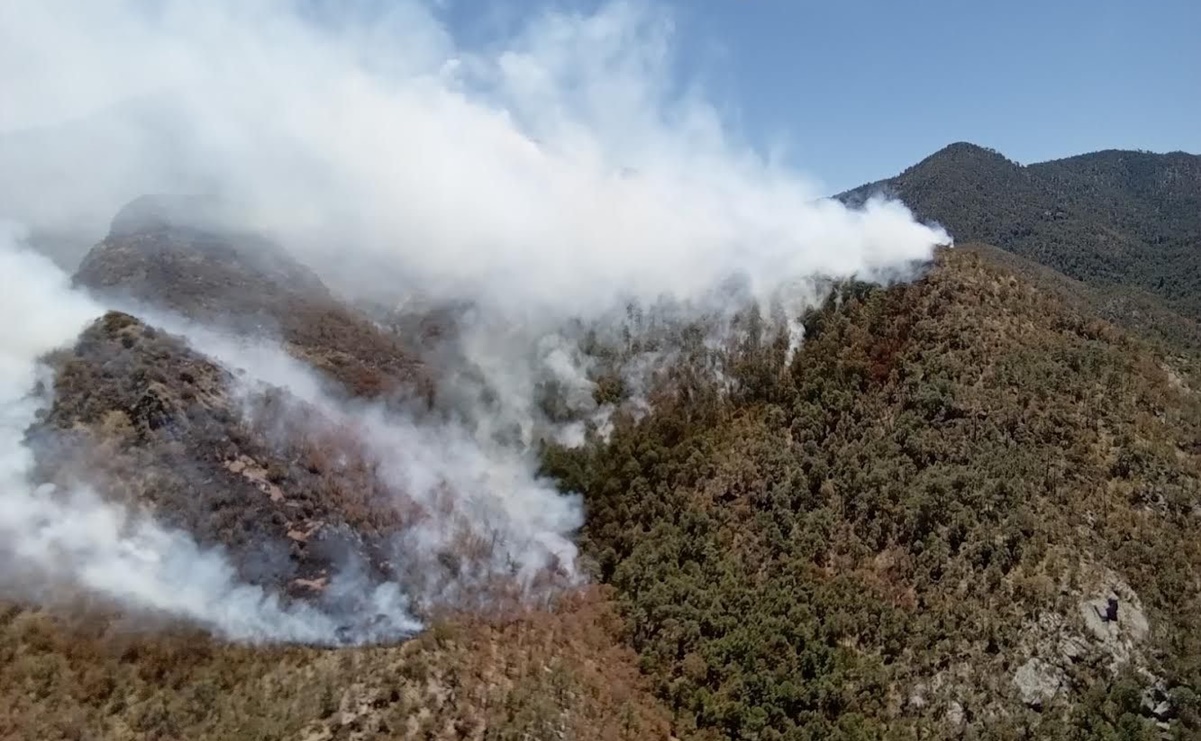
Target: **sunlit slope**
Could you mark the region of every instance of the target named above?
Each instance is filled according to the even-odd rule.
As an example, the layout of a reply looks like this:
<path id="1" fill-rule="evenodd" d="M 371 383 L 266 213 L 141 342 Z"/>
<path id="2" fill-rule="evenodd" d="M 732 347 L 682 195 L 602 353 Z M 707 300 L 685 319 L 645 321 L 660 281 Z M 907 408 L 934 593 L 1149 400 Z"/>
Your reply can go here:
<path id="1" fill-rule="evenodd" d="M 873 737 L 884 732 L 956 735 L 966 726 L 987 737 L 1014 737 L 1028 727 L 1044 738 L 1084 737 L 1171 720 L 1182 731 L 1199 727 L 1192 694 L 1201 682 L 1201 650 L 1193 628 L 1201 617 L 1201 547 L 1195 537 L 1199 514 L 1201 410 L 1190 363 L 1170 357 L 1000 266 L 988 249 L 952 249 L 916 284 L 881 289 L 850 285 L 806 319 L 806 342 L 790 362 L 783 343 L 764 335 L 726 352 L 735 392 L 726 396 L 700 371 L 700 352 L 673 374 L 679 393 L 664 393 L 643 421 L 619 425 L 610 443 L 584 451 L 550 450 L 547 467 L 567 485 L 585 491 L 589 514 L 584 542 L 603 579 L 617 587 L 642 664 L 681 725 L 725 737 Z M 1114 624 L 1090 619 L 1092 604 L 1114 592 L 1120 615 Z"/>

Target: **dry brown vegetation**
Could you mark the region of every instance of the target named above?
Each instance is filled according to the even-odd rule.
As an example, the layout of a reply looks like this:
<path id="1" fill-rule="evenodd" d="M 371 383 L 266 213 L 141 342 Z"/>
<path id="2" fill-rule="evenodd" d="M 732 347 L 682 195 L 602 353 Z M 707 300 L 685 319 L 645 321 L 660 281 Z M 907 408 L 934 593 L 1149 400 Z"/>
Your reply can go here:
<path id="1" fill-rule="evenodd" d="M 261 648 L 223 645 L 204 635 L 177 630 L 148 634 L 92 613 L 70 617 L 10 605 L 0 611 L 0 737 L 18 739 L 371 739 L 595 739 L 608 741 L 668 738 L 666 715 L 646 692 L 630 651 L 616 644 L 617 623 L 600 592 L 577 594 L 548 611 L 522 610 L 497 621 L 467 616 L 443 618 L 417 639 L 401 645 L 332 651 L 298 647 Z"/>
<path id="2" fill-rule="evenodd" d="M 1135 662 L 1165 679 L 1178 729 L 1192 729 L 1201 652 L 1187 626 L 1201 619 L 1195 527 L 1201 416 L 1189 365 L 1086 313 L 1088 306 L 1047 276 L 1019 279 L 986 247 L 944 252 L 937 267 L 918 283 L 885 290 L 850 284 L 806 319 L 807 342 L 791 363 L 760 321 L 746 316 L 747 339 L 718 352 L 679 338 L 684 348 L 648 418 L 623 421 L 611 441 L 579 451 L 547 449 L 548 469 L 586 496 L 590 515 L 583 545 L 615 592 L 642 669 L 682 736 L 748 738 L 862 738 L 970 734 L 985 737 L 1149 737 L 1155 733 L 1139 701 L 1146 679 L 1108 669 L 1113 657 L 1077 626 L 1078 604 L 1097 588 L 1098 574 L 1118 574 L 1140 597 L 1153 627 Z M 140 490 L 169 516 L 194 499 L 169 500 L 162 473 L 180 467 L 164 455 L 173 440 L 188 440 L 188 451 L 232 448 L 212 460 L 245 494 L 184 525 L 216 542 L 259 541 L 276 505 L 301 495 L 304 512 L 370 532 L 420 514 L 370 511 L 371 465 L 356 456 L 353 432 L 315 423 L 280 424 L 281 401 L 266 393 L 251 416 L 270 428 L 294 431 L 283 448 L 262 443 L 236 424 L 208 426 L 222 406 L 221 371 L 128 316 L 111 315 L 85 334 L 75 352 L 59 355 L 59 401 L 46 421 L 62 434 L 90 434 L 124 455 L 147 456 L 115 477 L 126 486 L 153 471 L 157 487 Z M 507 704 L 525 697 L 503 722 L 539 724 L 536 739 L 563 732 L 561 709 L 577 696 L 559 689 L 556 666 L 632 678 L 632 668 L 612 642 L 570 637 L 609 622 L 605 600 L 593 595 L 568 629 L 563 612 L 527 612 L 517 620 L 487 611 L 440 624 L 470 627 L 454 651 L 366 649 L 349 652 L 366 666 L 399 666 L 400 656 L 448 677 L 494 665 L 524 673 L 497 645 L 535 650 L 510 631 L 538 624 L 542 682 L 504 690 Z M 495 695 L 477 693 L 467 705 L 438 705 L 437 694 L 419 694 L 381 713 L 368 708 L 388 686 L 328 670 L 316 683 L 356 692 L 348 725 L 281 709 L 281 733 L 397 729 L 398 713 L 461 720 L 476 729 Z M 1084 637 L 1086 649 L 1063 666 L 1068 687 L 1039 712 L 1024 707 L 1011 683 L 1019 665 L 1064 640 Z M 270 674 L 258 661 L 296 655 L 323 667 L 332 653 L 214 647 L 213 662 L 247 661 L 255 683 Z M 706 370 L 718 362 L 737 382 L 733 394 L 720 391 Z M 285 512 L 274 538 L 300 530 Z M 615 699 L 597 698 L 596 712 L 611 718 Z M 192 377 L 173 392 L 161 377 Z M 184 702 L 182 684 L 160 701 Z M 641 694 L 638 711 L 661 718 Z M 213 488 L 192 488 L 189 497 L 214 495 Z M 241 536 L 220 528 L 230 521 L 244 528 Z"/>
<path id="3" fill-rule="evenodd" d="M 78 605 L 44 609 L 7 604 L 0 616 L 0 734 L 14 738 L 350 738 L 613 739 L 904 739 L 949 738 L 1152 739 L 1201 735 L 1201 442 L 1196 323 L 1132 293 L 1095 289 L 996 249 L 975 246 L 945 251 L 921 281 L 885 289 L 849 282 L 805 318 L 806 342 L 795 357 L 753 310 L 738 318 L 739 339 L 718 350 L 704 343 L 704 327 L 660 328 L 676 359 L 662 373 L 652 412 L 638 420 L 619 415 L 613 438 L 577 449 L 545 448 L 545 470 L 585 496 L 589 518 L 581 543 L 603 588 L 569 592 L 534 608 L 503 581 L 482 585 L 475 607 L 431 615 L 429 630 L 407 644 L 338 650 L 225 645 L 192 631 Z M 334 424 L 275 389 L 256 394 L 247 408 L 234 405 L 227 371 L 131 316 L 112 312 L 56 357 L 55 405 L 31 431 L 41 478 L 65 482 L 85 466 L 110 498 L 154 509 L 157 518 L 232 550 L 243 564 L 278 543 L 288 554 L 277 571 L 243 570 L 245 578 L 309 596 L 329 571 L 328 538 L 351 543 L 384 579 L 394 575 L 372 544 L 424 515 L 387 492 L 354 427 Z M 202 234 L 115 232 L 83 266 L 83 283 L 121 289 L 201 319 L 278 332 L 296 355 L 320 366 L 353 393 L 391 395 L 416 367 L 396 341 L 332 299 L 297 266 L 259 264 Z M 1080 607 L 1108 589 L 1147 619 L 1147 631 L 1107 640 L 1091 635 Z M 597 394 L 614 403 L 627 395 L 616 366 L 639 351 L 636 330 L 618 347 L 592 342 L 605 381 Z M 1059 684 L 1036 703 L 1024 698 L 1013 680 L 1033 660 Z M 443 556 L 448 571 L 462 559 L 488 558 L 487 542 L 466 536 Z M 1122 329 L 1106 320 L 1130 306 L 1147 307 Z M 277 293 L 284 283 L 309 291 L 303 299 Z"/>
<path id="4" fill-rule="evenodd" d="M 473 612 L 441 607 L 423 636 L 402 645 L 328 651 L 314 648 L 235 646 L 149 616 L 115 614 L 70 598 L 46 610 L 9 602 L 0 617 L 0 738 L 307 738 L 542 738 L 621 739 L 666 738 L 666 713 L 646 689 L 607 599 L 600 590 L 575 591 L 533 606 L 502 579 L 480 586 Z M 153 511 L 158 520 L 191 533 L 202 544 L 228 547 L 245 579 L 307 599 L 324 588 L 335 538 L 370 562 L 382 579 L 396 576 L 373 546 L 424 514 L 384 487 L 356 429 L 330 420 L 276 388 L 238 397 L 230 374 L 177 339 L 124 313 L 110 312 L 86 330 L 75 345 L 48 359 L 56 371 L 53 405 L 29 432 L 38 460 L 37 478 L 70 485 L 82 471 L 106 498 Z M 490 558 L 489 544 L 475 539 L 458 543 L 445 555 L 449 568 L 473 557 Z M 263 558 L 273 548 L 283 548 L 285 559 Z"/>

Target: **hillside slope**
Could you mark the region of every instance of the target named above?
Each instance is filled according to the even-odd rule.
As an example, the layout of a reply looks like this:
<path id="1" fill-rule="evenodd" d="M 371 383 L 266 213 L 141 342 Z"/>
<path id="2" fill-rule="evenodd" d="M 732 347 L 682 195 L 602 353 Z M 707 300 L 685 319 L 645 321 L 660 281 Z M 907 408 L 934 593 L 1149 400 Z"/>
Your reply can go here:
<path id="1" fill-rule="evenodd" d="M 603 579 L 617 587 L 642 664 L 684 729 L 722 738 L 1030 737 L 1048 738 L 1157 737 L 1156 721 L 1188 733 L 1200 732 L 1201 647 L 1192 628 L 1201 618 L 1201 549 L 1194 535 L 1201 512 L 1201 404 L 1190 369 L 1103 321 L 1078 312 L 1050 291 L 1016 278 L 988 249 L 945 250 L 932 272 L 917 283 L 884 290 L 852 285 L 806 319 L 806 342 L 790 362 L 783 339 L 754 335 L 716 360 L 701 346 L 673 372 L 675 392 L 662 394 L 648 417 L 619 424 L 610 443 L 583 450 L 549 449 L 547 469 L 586 495 L 590 513 L 584 538 Z M 727 396 L 701 368 L 715 361 L 728 370 L 736 390 Z M 1107 622 L 1094 609 L 1112 594 L 1119 600 L 1118 619 Z"/>
<path id="2" fill-rule="evenodd" d="M 305 739 L 309 741 L 384 738 L 421 739 L 668 739 L 668 717 L 646 691 L 628 650 L 616 643 L 615 620 L 601 594 L 582 594 L 558 604 L 553 610 L 524 611 L 486 620 L 457 615 L 438 622 L 419 638 L 401 645 L 329 651 L 303 647 L 249 647 L 222 643 L 204 634 L 175 629 L 150 634 L 134 630 L 122 620 L 77 604 L 50 612 L 0 602 L 0 738 L 44 741 L 76 739 Z"/>
<path id="3" fill-rule="evenodd" d="M 631 306 L 625 326 L 580 334 L 597 401 L 612 405 L 611 435 L 590 427 L 581 447 L 542 444 L 543 472 L 586 499 L 583 555 L 596 587 L 553 590 L 535 600 L 515 599 L 503 586 L 468 604 L 441 602 L 419 614 L 430 628 L 407 644 L 336 649 L 232 645 L 174 623 L 156 624 L 68 591 L 43 607 L 7 603 L 0 612 L 0 736 L 26 738 L 667 738 L 703 739 L 1024 738 L 1189 738 L 1201 733 L 1201 608 L 1201 381 L 1192 349 L 1132 334 L 1102 319 L 1109 294 L 1005 250 L 965 244 L 942 252 L 919 281 L 885 288 L 846 283 L 804 318 L 805 342 L 790 356 L 787 336 L 751 307 L 720 328 Z M 137 507 L 230 554 L 242 580 L 319 603 L 330 566 L 350 553 L 367 566 L 367 582 L 405 578 L 377 545 L 420 519 L 379 476 L 378 465 L 413 452 L 398 444 L 370 454 L 357 444 L 354 425 L 340 425 L 278 388 L 263 387 L 147 320 L 112 311 L 47 361 L 55 371 L 53 402 L 29 431 L 39 481 L 66 482 L 83 469 L 103 497 Z M 254 338 L 264 325 L 357 401 L 400 393 L 425 366 L 412 350 L 423 343 L 381 328 L 325 292 L 319 279 L 265 245 L 259 250 L 171 217 L 123 219 L 81 267 L 79 281 Z M 433 551 L 417 538 L 427 573 L 466 574 L 479 540 L 453 541 L 465 551 Z M 346 333 L 316 333 L 291 315 L 304 306 L 350 324 Z M 357 385 L 353 376 L 364 368 L 396 381 Z"/>
<path id="4" fill-rule="evenodd" d="M 383 540 L 402 525 L 374 472 L 372 462 L 355 447 L 349 433 L 333 434 L 333 423 L 289 398 L 285 390 L 265 387 L 240 391 L 233 372 L 187 346 L 183 341 L 124 313 L 111 312 L 83 332 L 75 346 L 54 356 L 54 404 L 29 432 L 40 464 L 38 479 L 63 484 L 80 475 L 109 500 L 154 512 L 160 523 L 189 532 L 204 547 L 223 546 L 233 552 L 242 580 L 306 593 L 319 592 L 334 560 L 354 554 L 381 577 Z"/>
<path id="5" fill-rule="evenodd" d="M 432 380 L 399 338 L 380 329 L 365 316 L 335 298 L 315 273 L 298 263 L 279 246 L 259 236 L 233 229 L 218 205 L 195 197 L 144 196 L 128 204 L 114 218 L 109 235 L 85 256 L 75 275 L 75 282 L 101 296 L 134 301 L 182 315 L 188 319 L 250 335 L 265 335 L 278 338 L 292 354 L 324 371 L 355 395 L 384 396 L 405 392 L 428 398 L 432 391 Z"/>
<path id="6" fill-rule="evenodd" d="M 859 187 L 838 197 L 853 202 L 880 190 L 898 195 L 923 219 L 940 222 L 960 241 L 976 241 L 992 244 L 1041 263 L 1093 285 L 1119 286 L 1151 293 L 1192 318 L 1201 318 L 1201 175 L 1201 156 L 1178 152 L 1166 154 L 1110 150 L 1025 166 L 1012 162 L 999 153 L 967 143 L 957 143 L 944 148 L 895 177 Z"/>
<path id="7" fill-rule="evenodd" d="M 139 217 L 131 230 L 125 212 L 81 268 L 77 281 L 151 309 L 142 318 L 112 310 L 86 328 L 75 342 L 44 358 L 52 373 L 45 406 L 25 435 L 35 462 L 29 481 L 50 497 L 82 486 L 115 509 L 95 512 L 96 521 L 61 525 L 68 533 L 92 530 L 108 546 L 138 548 L 139 540 L 121 540 L 145 512 L 159 526 L 229 563 L 238 582 L 262 587 L 263 601 L 314 607 L 339 621 L 338 643 L 376 644 L 320 648 L 268 637 L 239 646 L 149 604 L 116 604 L 67 580 L 39 582 L 29 573 L 0 602 L 0 737 L 28 739 L 200 739 L 497 738 L 666 739 L 669 716 L 638 673 L 634 653 L 623 645 L 611 598 L 602 588 L 547 589 L 526 595 L 514 587 L 515 578 L 491 568 L 505 511 L 491 511 L 490 544 L 457 529 L 454 481 L 437 481 L 437 462 L 422 461 L 424 476 L 440 488 L 437 517 L 410 490 L 419 484 L 397 473 L 406 461 L 431 455 L 419 434 L 368 441 L 413 420 L 385 403 L 422 382 L 423 367 L 397 338 L 327 293 L 319 280 L 268 244 L 198 228 L 173 213 L 167 221 Z M 152 325 L 166 309 L 215 327 L 237 347 L 272 350 L 271 334 L 283 337 L 285 349 L 322 372 L 294 378 L 305 366 L 285 367 L 294 386 L 270 384 L 253 362 L 282 367 L 288 356 L 253 354 L 234 360 L 198 349 L 196 333 L 182 337 Z M 370 590 L 383 581 L 402 588 L 426 629 L 418 637 L 378 630 L 380 616 Z M 318 389 L 313 400 L 296 395 L 310 380 Z M 362 373 L 376 374 L 382 382 L 355 383 Z M 112 574 L 112 579 L 136 581 L 137 574 Z M 345 575 L 351 588 L 336 588 Z"/>

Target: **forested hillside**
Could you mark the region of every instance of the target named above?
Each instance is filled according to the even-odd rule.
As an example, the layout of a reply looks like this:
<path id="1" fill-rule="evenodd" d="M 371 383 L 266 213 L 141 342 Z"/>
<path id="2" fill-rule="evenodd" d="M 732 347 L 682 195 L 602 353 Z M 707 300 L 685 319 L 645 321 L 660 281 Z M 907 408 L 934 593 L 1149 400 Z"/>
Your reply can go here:
<path id="1" fill-rule="evenodd" d="M 418 638 L 401 644 L 334 651 L 295 646 L 244 646 L 227 644 L 201 632 L 164 626 L 156 633 L 85 604 L 61 604 L 48 611 L 0 602 L 0 738 L 33 740 L 110 739 L 305 739 L 309 741 L 385 738 L 426 739 L 666 739 L 669 719 L 646 690 L 628 652 L 615 642 L 613 613 L 600 593 L 579 594 L 547 611 L 519 611 L 482 620 L 468 615 L 447 616 Z"/>
<path id="2" fill-rule="evenodd" d="M 369 449 L 386 406 L 427 385 L 425 370 L 395 336 L 328 292 L 318 278 L 264 241 L 140 220 L 135 229 L 119 217 L 111 235 L 91 253 L 75 278 L 99 294 L 134 301 L 146 319 L 111 310 L 89 324 L 72 344 L 43 357 L 45 406 L 19 434 L 31 464 L 24 475 L 52 507 L 30 527 L 45 536 L 51 564 L 79 559 L 82 570 L 120 586 L 97 594 L 28 565 L 0 576 L 0 739 L 202 739 L 533 738 L 666 739 L 669 717 L 640 674 L 606 589 L 584 583 L 527 598 L 517 580 L 491 569 L 498 522 L 491 521 L 491 544 L 447 523 L 454 537 L 431 537 L 429 509 L 412 477 L 389 475 L 385 467 L 422 455 L 417 434 L 386 445 L 386 460 Z M 220 344 L 271 350 L 279 337 L 279 356 L 215 357 L 196 348 L 197 340 L 152 326 L 168 312 L 178 329 L 200 320 L 220 329 Z M 379 632 L 398 615 L 394 603 L 374 599 L 383 581 L 433 596 L 421 605 L 419 631 Z M 323 638 L 271 635 L 281 603 L 311 626 L 337 614 L 336 633 Z M 14 536 L 10 525 L 0 549 L 10 559 L 36 547 Z M 249 619 L 250 631 L 235 637 L 215 628 L 226 618 Z M 264 366 L 293 369 L 274 383 L 246 377 Z M 439 482 L 439 515 L 454 507 L 452 481 Z M 160 608 L 178 597 L 193 608 L 187 618 Z M 304 402 L 306 367 L 322 392 Z M 9 507 L 32 506 L 8 489 Z M 166 585 L 144 577 L 148 574 L 170 573 Z M 112 567 L 113 549 L 131 559 Z M 133 592 L 143 601 L 113 599 Z M 471 589 L 450 588 L 471 578 Z"/>
<path id="3" fill-rule="evenodd" d="M 1096 286 L 1113 286 L 1151 294 L 1194 319 L 1201 318 L 1201 156 L 1179 152 L 1161 154 L 1133 151 L 1107 150 L 1023 167 L 993 150 L 959 142 L 944 148 L 895 177 L 856 188 L 839 197 L 854 202 L 881 190 L 899 195 L 922 219 L 939 221 L 960 241 L 977 241 L 999 246 Z"/>
<path id="4" fill-rule="evenodd" d="M 1201 741 L 1201 153 L 1104 150 L 1034 164 L 941 136 L 952 130 L 1051 147 L 1068 141 L 1197 148 L 1201 2 L 1076 8 L 880 3 L 871 8 L 779 0 L 507 0 L 0 0 L 0 741 Z M 834 196 L 813 187 L 850 169 L 883 178 Z M 801 162 L 779 148 L 778 123 L 812 145 Z M 876 167 L 917 145 L 934 152 L 901 172 Z"/>
<path id="5" fill-rule="evenodd" d="M 762 333 L 755 315 L 744 316 L 747 340 L 719 359 L 698 340 L 673 372 L 646 419 L 619 424 L 610 443 L 583 450 L 548 449 L 546 469 L 586 495 L 589 513 L 584 542 L 602 580 L 614 584 L 643 668 L 675 713 L 680 732 L 715 738 L 1026 738 L 1154 738 L 1167 720 L 1183 736 L 1201 732 L 1196 692 L 1201 686 L 1201 649 L 1193 626 L 1201 624 L 1201 548 L 1195 536 L 1199 516 L 1201 408 L 1188 362 L 1161 356 L 1138 339 L 1070 307 L 1054 290 L 1017 279 L 988 248 L 954 248 L 922 281 L 888 289 L 849 285 L 806 319 L 806 342 L 790 361 L 784 340 Z M 1124 610 L 1112 626 L 1090 621 L 1091 603 L 1113 592 Z M 724 394 L 708 371 L 715 363 L 729 370 L 736 390 Z"/>
<path id="6" fill-rule="evenodd" d="M 553 337 L 559 359 L 586 374 L 595 405 L 565 404 L 563 384 L 537 382 L 544 432 L 580 425 L 569 446 L 551 433 L 522 451 L 527 473 L 550 491 L 580 494 L 585 514 L 574 579 L 548 565 L 523 593 L 492 538 L 471 531 L 439 541 L 422 524 L 455 508 L 456 465 L 454 445 L 422 449 L 420 436 L 363 438 L 395 406 L 416 423 L 456 418 L 456 390 L 445 370 L 462 312 L 450 308 L 377 316 L 332 294 L 314 274 L 262 239 L 162 222 L 156 201 L 138 201 L 82 264 L 74 282 L 147 316 L 110 311 L 49 357 L 48 405 L 24 433 L 35 463 L 30 482 L 68 487 L 82 470 L 98 495 L 154 517 L 226 556 L 242 581 L 370 623 L 371 615 L 331 587 L 338 565 L 355 559 L 364 585 L 395 581 L 433 598 L 413 608 L 424 629 L 416 637 L 353 645 L 243 645 L 69 590 L 26 588 L 0 606 L 0 736 L 21 738 L 932 739 L 1150 739 L 1201 738 L 1201 374 L 1200 314 L 1187 284 L 1197 242 L 1196 157 L 1109 152 L 1024 168 L 971 145 L 954 145 L 887 184 L 959 237 L 911 281 L 889 286 L 843 281 L 803 317 L 804 342 L 792 348 L 786 325 L 751 302 L 734 315 L 630 304 L 617 326 L 574 324 Z M 309 364 L 324 391 L 302 403 L 292 386 L 245 377 L 255 362 L 205 356 L 195 340 L 153 326 L 168 314 L 211 326 L 246 346 L 278 339 L 282 358 Z M 388 467 L 411 459 L 436 470 L 438 498 L 416 498 L 423 476 L 387 477 Z M 1000 245 L 968 244 L 978 234 Z"/>

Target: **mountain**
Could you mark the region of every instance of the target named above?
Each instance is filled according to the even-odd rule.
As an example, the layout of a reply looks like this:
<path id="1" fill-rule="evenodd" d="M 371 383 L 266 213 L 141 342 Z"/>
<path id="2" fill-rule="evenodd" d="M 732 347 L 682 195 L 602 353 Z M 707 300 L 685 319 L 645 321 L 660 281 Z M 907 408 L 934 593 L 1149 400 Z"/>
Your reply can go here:
<path id="1" fill-rule="evenodd" d="M 371 494 L 379 485 L 371 479 L 369 463 L 360 459 L 350 465 L 332 466 L 325 462 L 331 455 L 355 459 L 353 445 L 321 431 L 332 425 L 315 410 L 307 410 L 308 425 L 299 424 L 282 389 L 265 388 L 248 396 L 237 392 L 234 374 L 176 338 L 127 314 L 112 311 L 82 333 L 76 345 L 54 357 L 54 403 L 29 435 L 48 443 L 34 446 L 40 460 L 40 478 L 51 483 L 87 470 L 91 484 L 102 489 L 110 500 L 153 509 L 164 524 L 190 532 L 203 547 L 219 545 L 232 550 L 244 581 L 288 588 L 295 592 L 321 592 L 335 560 L 353 551 L 382 577 L 381 538 L 399 526 L 396 510 Z"/>
<path id="2" fill-rule="evenodd" d="M 1116 287 L 1135 294 L 1148 294 L 1162 300 L 1167 307 L 1194 320 L 1201 317 L 1201 156 L 1179 152 L 1160 154 L 1137 151 L 1110 150 L 1023 166 L 997 152 L 967 143 L 957 143 L 944 148 L 895 177 L 862 186 L 837 197 L 852 203 L 880 191 L 901 197 L 920 218 L 942 223 L 958 241 L 989 243 L 1048 266 L 1096 287 Z"/>
<path id="3" fill-rule="evenodd" d="M 428 397 L 433 391 L 432 380 L 399 338 L 381 329 L 373 320 L 336 299 L 316 274 L 293 259 L 284 249 L 261 237 L 232 227 L 230 209 L 206 198 L 173 196 L 145 196 L 128 204 L 114 218 L 109 235 L 84 257 L 75 275 L 75 282 L 101 296 L 130 301 L 245 334 L 265 334 L 279 338 L 292 354 L 316 366 L 355 395 L 384 396 L 403 389 L 416 397 Z"/>
<path id="4" fill-rule="evenodd" d="M 483 615 L 449 608 L 429 617 L 427 630 L 414 640 L 338 651 L 303 645 L 238 645 L 183 623 L 128 613 L 102 601 L 72 596 L 48 599 L 48 606 L 0 600 L 0 737 L 33 739 L 256 738 L 482 737 L 485 731 L 518 737 L 566 733 L 578 738 L 607 738 L 624 731 L 638 738 L 665 738 L 668 721 L 615 630 L 619 622 L 603 592 L 584 590 L 535 609 L 511 603 Z M 406 527 L 395 501 L 387 498 L 374 464 L 345 430 L 311 408 L 298 416 L 284 389 L 268 388 L 248 396 L 237 391 L 236 374 L 175 337 L 126 314 L 111 311 L 86 330 L 75 345 L 51 357 L 54 403 L 30 430 L 38 484 L 66 484 L 84 473 L 104 500 L 154 514 L 158 522 L 228 556 L 240 580 L 300 602 L 319 604 L 353 629 L 373 620 L 372 605 L 354 599 L 385 580 L 403 579 L 386 544 Z M 362 564 L 355 593 L 332 596 L 331 576 L 350 561 Z"/>
<path id="5" fill-rule="evenodd" d="M 35 458 L 34 484 L 66 486 L 85 472 L 98 497 L 144 513 L 225 557 L 238 578 L 291 606 L 313 606 L 356 631 L 375 619 L 375 603 L 356 598 L 392 581 L 416 595 L 420 634 L 359 645 L 229 641 L 193 622 L 143 616 L 97 597 L 68 592 L 0 605 L 0 736 L 24 738 L 602 738 L 606 739 L 1191 738 L 1201 733 L 1201 451 L 1201 381 L 1194 319 L 1180 299 L 1137 287 L 1138 275 L 1068 275 L 1026 255 L 1017 225 L 1061 224 L 1080 265 L 1104 259 L 1095 235 L 1105 233 L 1135 251 L 1188 241 L 1188 164 L 1116 165 L 1110 153 L 1025 168 L 971 145 L 954 145 L 888 184 L 958 237 L 914 281 L 885 287 L 845 281 L 803 318 L 805 342 L 791 349 L 788 333 L 752 304 L 719 318 L 665 316 L 631 306 L 622 325 L 578 332 L 572 350 L 610 414 L 599 423 L 563 405 L 547 417 L 592 426 L 569 446 L 551 435 L 534 443 L 539 479 L 582 496 L 581 583 L 543 567 L 528 595 L 511 587 L 512 552 L 493 553 L 507 513 L 485 509 L 492 539 L 422 527 L 456 502 L 454 488 L 474 481 L 495 440 L 460 455 L 447 426 L 450 376 L 424 354 L 471 312 L 390 316 L 382 323 L 331 290 L 281 246 L 236 228 L 218 203 L 153 196 L 130 204 L 81 264 L 74 280 L 118 306 L 49 357 L 48 405 L 25 434 Z M 414 492 L 436 456 L 453 453 L 446 468 L 467 470 L 424 502 Z M 1033 219 L 1058 181 L 1066 217 Z M 349 595 L 333 586 L 350 562 L 359 581 Z M 967 241 L 987 224 L 996 247 Z M 422 449 L 421 424 L 442 447 Z M 921 204 L 955 204 L 942 217 Z M 388 474 L 412 459 L 406 477 Z"/>
<path id="6" fill-rule="evenodd" d="M 998 249 L 962 245 L 945 251 L 923 280 L 887 289 L 849 285 L 806 318 L 806 341 L 791 360 L 782 337 L 753 335 L 726 360 L 735 392 L 724 394 L 711 374 L 680 368 L 690 392 L 657 400 L 654 411 L 638 424 L 619 426 L 607 446 L 549 450 L 546 467 L 569 487 L 584 492 L 591 509 L 583 539 L 630 621 L 630 640 L 682 730 L 726 738 L 845 738 L 922 737 L 1155 738 L 1157 721 L 1194 733 L 1201 652 L 1192 627 L 1201 619 L 1201 551 L 1193 534 L 1201 516 L 1201 398 L 1196 394 L 1195 361 L 1170 357 L 1101 319 L 1079 312 L 1057 290 L 1017 278 Z M 1103 618 L 1109 596 L 1117 600 L 1116 620 Z"/>
<path id="7" fill-rule="evenodd" d="M 234 230 L 210 201 L 156 197 L 131 202 L 80 266 L 74 281 L 135 313 L 110 310 L 86 328 L 74 343 L 48 355 L 47 405 L 24 434 L 34 459 L 29 483 L 89 509 L 76 521 L 37 524 L 57 532 L 63 560 L 80 557 L 70 539 L 81 539 L 85 571 L 113 546 L 153 563 L 167 557 L 199 564 L 165 586 L 205 620 L 198 622 L 121 603 L 30 574 L 14 592 L 30 598 L 0 600 L 0 737 L 9 738 L 428 738 L 667 738 L 670 720 L 621 640 L 620 621 L 604 588 L 581 586 L 525 598 L 493 560 L 517 558 L 459 528 L 454 487 L 478 472 L 440 482 L 439 513 L 430 513 L 413 476 L 398 475 L 413 458 L 426 478 L 438 475 L 412 420 L 427 422 L 443 455 L 458 445 L 429 413 L 429 373 L 404 342 L 328 290 L 317 276 L 267 240 Z M 323 615 L 340 623 L 332 641 L 250 634 L 251 640 L 225 641 L 219 625 L 246 612 L 279 606 L 318 623 Z M 377 599 L 382 584 L 402 584 L 424 629 L 418 636 L 379 628 L 394 607 Z M 174 599 L 123 573 L 102 576 L 122 581 L 146 603 L 171 604 Z M 493 509 L 488 526 L 494 541 L 504 535 L 504 512 Z M 242 584 L 241 591 L 206 592 L 212 581 Z M 196 595 L 224 604 L 195 604 Z"/>

